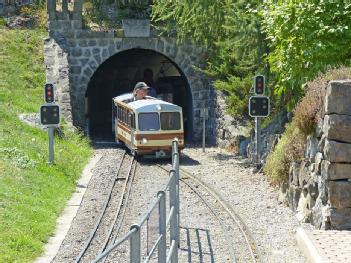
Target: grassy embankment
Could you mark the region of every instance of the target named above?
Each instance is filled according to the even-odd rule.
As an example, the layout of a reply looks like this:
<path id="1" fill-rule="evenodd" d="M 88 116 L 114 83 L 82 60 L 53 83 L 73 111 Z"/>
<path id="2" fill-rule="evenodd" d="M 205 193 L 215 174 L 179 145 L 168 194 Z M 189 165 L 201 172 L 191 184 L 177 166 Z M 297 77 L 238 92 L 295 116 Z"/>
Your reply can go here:
<path id="1" fill-rule="evenodd" d="M 20 121 L 18 117 L 20 113 L 38 112 L 40 106 L 43 102 L 43 85 L 45 81 L 45 67 L 43 63 L 43 37 L 48 34 L 42 29 L 24 30 L 8 30 L 0 24 L 0 180 L 0 262 L 30 262 L 42 252 L 44 244 L 54 231 L 56 219 L 75 188 L 75 182 L 91 154 L 91 150 L 87 140 L 76 134 L 65 130 L 66 139 L 55 138 L 55 159 L 56 165 L 52 167 L 48 166 L 47 133 L 43 131 L 25 124 Z"/>

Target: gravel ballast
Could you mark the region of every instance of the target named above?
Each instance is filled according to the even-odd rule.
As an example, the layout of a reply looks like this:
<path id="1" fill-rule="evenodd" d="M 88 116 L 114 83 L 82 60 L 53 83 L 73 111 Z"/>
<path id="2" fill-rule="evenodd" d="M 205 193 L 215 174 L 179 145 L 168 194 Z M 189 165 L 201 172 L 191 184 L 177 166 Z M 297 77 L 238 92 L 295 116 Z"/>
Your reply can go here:
<path id="1" fill-rule="evenodd" d="M 297 220 L 291 210 L 278 202 L 278 190 L 269 185 L 264 175 L 251 173 L 252 168 L 247 160 L 217 148 L 207 148 L 206 153 L 202 153 L 202 148 L 187 148 L 182 152 L 181 163 L 181 168 L 199 178 L 217 191 L 240 216 L 246 224 L 257 244 L 261 255 L 261 262 L 306 262 L 296 245 L 295 238 L 295 231 L 301 225 Z M 241 251 L 247 249 L 238 233 L 237 226 L 224 226 L 232 223 L 226 217 L 225 212 L 221 212 L 215 201 L 207 192 L 202 195 L 211 205 L 222 220 L 222 224 L 209 210 L 195 193 L 181 181 L 180 186 L 180 198 L 181 220 L 179 262 L 232 262 L 230 247 L 234 243 L 234 250 L 237 262 L 251 262 L 249 256 Z M 98 149 L 102 157 L 97 164 L 77 216 L 72 225 L 70 230 L 57 255 L 54 262 L 73 262 L 94 224 L 109 184 L 123 153 L 123 149 Z M 140 162 L 137 167 L 130 198 L 128 202 L 125 216 L 118 236 L 122 237 L 129 229 L 132 224 L 138 222 L 146 210 L 154 201 L 158 191 L 163 190 L 168 180 L 168 174 L 150 162 Z M 146 227 L 142 227 L 142 235 L 141 239 L 143 256 L 145 256 L 146 250 L 152 246 L 152 240 L 157 239 L 158 224 L 157 213 L 153 213 L 149 222 L 149 242 L 147 248 Z M 128 242 L 116 250 L 106 262 L 128 262 L 129 248 Z M 204 190 L 198 187 L 199 193 Z M 303 227 L 312 228 L 308 224 Z"/>
<path id="2" fill-rule="evenodd" d="M 242 158 L 218 148 L 207 148 L 204 154 L 201 148 L 189 148 L 184 150 L 185 157 L 182 162 L 182 168 L 201 179 L 205 182 L 213 187 L 233 208 L 241 217 L 249 229 L 259 248 L 262 262 L 306 262 L 306 260 L 298 249 L 295 239 L 296 229 L 301 225 L 289 208 L 278 202 L 278 189 L 271 187 L 263 174 L 256 174 L 252 173 L 252 167 L 247 159 Z M 304 228 L 314 228 L 308 224 L 304 224 Z"/>

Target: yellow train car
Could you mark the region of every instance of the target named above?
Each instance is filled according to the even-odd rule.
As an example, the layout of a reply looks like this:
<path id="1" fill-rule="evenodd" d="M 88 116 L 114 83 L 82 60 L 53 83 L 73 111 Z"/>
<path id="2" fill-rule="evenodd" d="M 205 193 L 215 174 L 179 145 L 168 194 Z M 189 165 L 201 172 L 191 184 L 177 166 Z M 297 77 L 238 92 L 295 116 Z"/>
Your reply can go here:
<path id="1" fill-rule="evenodd" d="M 112 99 L 112 129 L 115 135 L 115 140 L 122 143 L 129 148 L 132 154 L 141 155 L 152 155 L 157 158 L 170 156 L 172 149 L 172 140 L 177 139 L 179 143 L 179 150 L 184 149 L 184 134 L 182 108 L 176 105 L 151 97 L 146 97 L 145 99 L 134 101 L 132 94 L 125 94 Z"/>

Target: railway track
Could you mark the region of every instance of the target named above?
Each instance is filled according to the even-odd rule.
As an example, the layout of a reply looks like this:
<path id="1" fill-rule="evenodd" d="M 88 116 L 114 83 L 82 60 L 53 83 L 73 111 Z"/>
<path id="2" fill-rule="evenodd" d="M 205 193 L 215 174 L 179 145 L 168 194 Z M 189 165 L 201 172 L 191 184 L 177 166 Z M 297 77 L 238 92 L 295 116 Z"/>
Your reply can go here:
<path id="1" fill-rule="evenodd" d="M 210 186 L 198 178 L 183 169 L 180 169 L 180 180 L 183 184 L 194 192 L 218 221 L 226 238 L 231 244 L 229 244 L 230 252 L 231 262 L 237 262 L 239 261 L 248 262 L 248 259 L 252 262 L 260 262 L 260 257 L 258 248 L 248 228 L 243 220 L 225 200 L 221 197 L 219 193 Z M 247 251 L 240 251 L 241 257 L 244 255 L 245 260 L 238 260 L 237 256 L 240 252 L 236 250 L 236 246 L 233 242 L 234 237 L 232 233 L 239 231 L 243 241 L 246 245 Z M 228 218 L 226 219 L 218 213 L 218 209 L 224 211 Z M 166 168 L 160 165 L 156 165 L 161 169 L 168 172 L 171 168 Z M 214 202 L 210 201 L 208 196 L 211 196 Z M 230 227 L 231 233 L 227 232 Z"/>
<path id="2" fill-rule="evenodd" d="M 124 153 L 121 161 L 118 167 L 117 172 L 112 180 L 113 183 L 107 192 L 107 196 L 97 219 L 95 225 L 79 254 L 74 261 L 76 263 L 93 261 L 97 255 L 101 254 L 105 249 L 117 239 L 120 230 L 123 222 L 125 213 L 130 195 L 136 169 L 137 163 L 134 157 Z M 125 182 L 123 184 L 121 190 L 121 182 Z M 103 262 L 108 258 L 106 257 Z"/>

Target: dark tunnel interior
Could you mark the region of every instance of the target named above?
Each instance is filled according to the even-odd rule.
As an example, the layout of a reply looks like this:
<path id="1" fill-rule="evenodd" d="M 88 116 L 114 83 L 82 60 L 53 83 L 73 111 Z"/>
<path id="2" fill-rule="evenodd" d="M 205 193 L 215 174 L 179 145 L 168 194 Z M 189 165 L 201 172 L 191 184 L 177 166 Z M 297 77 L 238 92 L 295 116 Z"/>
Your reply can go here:
<path id="1" fill-rule="evenodd" d="M 156 89 L 158 98 L 171 102 L 183 108 L 185 139 L 188 142 L 192 140 L 192 99 L 189 85 L 184 75 L 174 63 L 169 59 L 161 54 L 151 50 L 141 49 L 132 49 L 117 54 L 105 61 L 96 71 L 90 80 L 86 94 L 85 103 L 86 130 L 89 137 L 96 141 L 101 140 L 113 141 L 111 113 L 112 98 L 125 93 L 132 92 L 135 84 L 140 81 L 144 81 L 150 86 Z"/>

